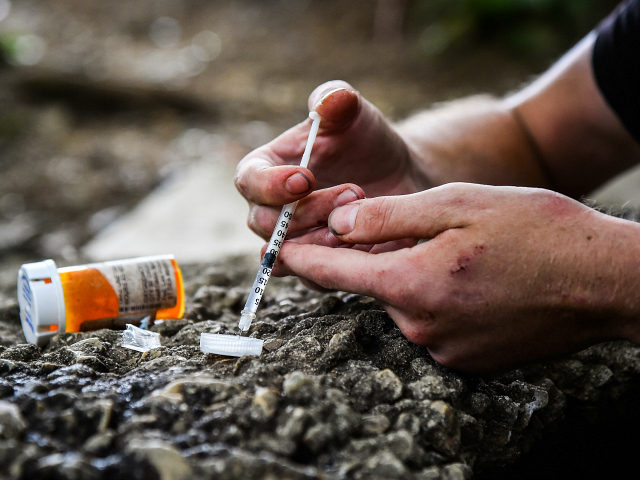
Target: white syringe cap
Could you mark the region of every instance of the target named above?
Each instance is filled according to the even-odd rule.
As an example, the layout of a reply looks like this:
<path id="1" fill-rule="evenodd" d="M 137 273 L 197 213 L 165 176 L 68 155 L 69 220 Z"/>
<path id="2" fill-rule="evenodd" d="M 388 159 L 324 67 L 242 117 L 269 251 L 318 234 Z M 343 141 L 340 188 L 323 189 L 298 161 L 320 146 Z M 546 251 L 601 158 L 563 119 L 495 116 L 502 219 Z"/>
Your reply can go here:
<path id="1" fill-rule="evenodd" d="M 200 348 L 202 352 L 230 356 L 238 356 L 249 355 L 258 356 L 261 354 L 264 341 L 256 338 L 233 335 L 202 333 L 200 341 Z"/>
<path id="2" fill-rule="evenodd" d="M 28 342 L 42 346 L 47 343 L 50 338 L 60 332 L 64 332 L 66 319 L 63 290 L 55 262 L 51 259 L 22 265 L 18 273 L 17 290 L 20 309 L 20 317 L 25 337 Z"/>

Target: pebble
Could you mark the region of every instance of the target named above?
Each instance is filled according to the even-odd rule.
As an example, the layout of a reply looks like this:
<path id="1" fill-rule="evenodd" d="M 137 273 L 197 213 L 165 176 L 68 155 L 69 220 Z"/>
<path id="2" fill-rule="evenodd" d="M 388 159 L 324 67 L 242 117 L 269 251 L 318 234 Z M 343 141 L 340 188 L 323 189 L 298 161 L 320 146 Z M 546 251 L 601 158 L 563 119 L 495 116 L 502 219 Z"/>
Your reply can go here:
<path id="1" fill-rule="evenodd" d="M 15 405 L 6 401 L 0 401 L 0 438 L 5 439 L 11 439 L 19 437 L 24 432 L 27 427 L 26 423 L 19 408 Z"/>
<path id="2" fill-rule="evenodd" d="M 271 419 L 277 411 L 278 397 L 276 392 L 268 388 L 262 387 L 257 387 L 252 402 L 251 416 L 255 421 L 265 421 Z"/>
<path id="3" fill-rule="evenodd" d="M 137 439 L 129 442 L 125 450 L 136 457 L 146 460 L 155 469 L 161 480 L 184 480 L 193 478 L 193 472 L 191 467 L 188 463 L 173 446 L 166 442 L 156 439 Z"/>

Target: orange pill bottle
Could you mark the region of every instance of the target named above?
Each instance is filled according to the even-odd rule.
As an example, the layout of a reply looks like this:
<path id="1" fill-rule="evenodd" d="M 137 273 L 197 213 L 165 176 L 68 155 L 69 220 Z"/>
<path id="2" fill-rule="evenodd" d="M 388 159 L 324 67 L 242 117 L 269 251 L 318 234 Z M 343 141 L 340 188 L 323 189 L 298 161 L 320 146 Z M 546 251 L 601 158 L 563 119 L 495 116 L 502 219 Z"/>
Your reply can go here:
<path id="1" fill-rule="evenodd" d="M 26 340 L 30 343 L 44 345 L 54 335 L 60 332 L 74 332 L 105 328 L 115 328 L 124 327 L 126 323 L 138 323 L 147 316 L 156 319 L 177 319 L 183 317 L 185 305 L 182 273 L 174 257 L 170 255 L 159 255 L 58 268 L 52 259 L 22 265 L 18 274 L 18 297 L 21 321 Z"/>

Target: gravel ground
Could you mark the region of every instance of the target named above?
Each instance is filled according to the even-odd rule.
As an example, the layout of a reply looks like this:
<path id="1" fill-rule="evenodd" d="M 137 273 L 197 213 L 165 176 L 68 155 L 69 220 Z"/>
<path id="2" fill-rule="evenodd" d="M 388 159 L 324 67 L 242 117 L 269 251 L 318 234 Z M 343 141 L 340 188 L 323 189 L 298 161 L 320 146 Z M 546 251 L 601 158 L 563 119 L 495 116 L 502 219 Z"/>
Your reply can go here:
<path id="1" fill-rule="evenodd" d="M 255 266 L 252 258 L 236 257 L 221 263 L 185 267 L 186 288 L 190 299 L 185 319 L 156 324 L 151 329 L 161 334 L 162 347 L 143 354 L 120 347 L 122 332 L 114 330 L 60 334 L 43 349 L 23 343 L 12 285 L 4 285 L 0 314 L 0 476 L 18 479 L 48 478 L 73 479 L 127 478 L 136 479 L 243 479 L 247 478 L 364 479 L 573 478 L 611 478 L 631 463 L 626 436 L 638 421 L 640 347 L 622 343 L 602 344 L 557 362 L 533 366 L 489 377 L 465 376 L 437 366 L 423 348 L 408 343 L 383 310 L 371 299 L 342 293 L 320 294 L 307 290 L 291 279 L 274 279 L 250 334 L 265 341 L 261 357 L 229 358 L 200 352 L 199 333 L 233 333 Z"/>

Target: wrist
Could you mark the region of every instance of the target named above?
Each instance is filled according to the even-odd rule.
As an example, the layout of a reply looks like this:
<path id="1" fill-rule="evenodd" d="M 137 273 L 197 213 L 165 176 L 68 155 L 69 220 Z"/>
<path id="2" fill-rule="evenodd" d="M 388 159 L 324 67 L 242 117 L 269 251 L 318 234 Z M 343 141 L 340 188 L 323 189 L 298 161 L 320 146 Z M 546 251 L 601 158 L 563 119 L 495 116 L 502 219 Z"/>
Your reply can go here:
<path id="1" fill-rule="evenodd" d="M 591 293 L 595 308 L 601 312 L 603 332 L 602 338 L 623 338 L 640 344 L 640 293 L 638 289 L 640 282 L 640 224 L 594 211 L 598 218 L 597 233 L 592 236 L 594 242 L 590 249 L 593 275 Z"/>

